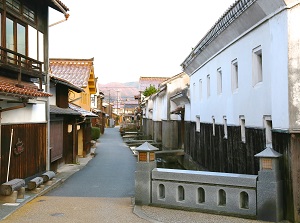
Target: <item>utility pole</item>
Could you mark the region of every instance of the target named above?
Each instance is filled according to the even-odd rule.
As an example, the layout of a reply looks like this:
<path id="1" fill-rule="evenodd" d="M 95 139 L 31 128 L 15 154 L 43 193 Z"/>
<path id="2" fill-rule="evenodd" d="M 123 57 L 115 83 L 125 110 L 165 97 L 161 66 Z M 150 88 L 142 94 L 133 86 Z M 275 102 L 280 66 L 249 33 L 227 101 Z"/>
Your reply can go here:
<path id="1" fill-rule="evenodd" d="M 120 92 L 118 88 L 117 93 L 117 115 L 119 115 L 119 92 Z"/>
<path id="2" fill-rule="evenodd" d="M 111 99 L 110 94 L 110 90 L 108 90 L 109 92 L 109 113 L 110 119 L 112 114 L 111 108 L 111 104 L 110 103 Z"/>

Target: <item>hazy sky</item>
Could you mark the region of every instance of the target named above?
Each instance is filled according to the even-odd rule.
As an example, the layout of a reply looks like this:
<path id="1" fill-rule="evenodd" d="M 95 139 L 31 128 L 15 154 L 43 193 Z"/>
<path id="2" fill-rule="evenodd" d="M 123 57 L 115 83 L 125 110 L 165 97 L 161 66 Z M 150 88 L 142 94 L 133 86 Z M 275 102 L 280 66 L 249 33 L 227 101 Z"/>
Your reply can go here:
<path id="1" fill-rule="evenodd" d="M 70 10 L 69 20 L 49 28 L 50 36 L 50 58 L 65 58 L 88 59 L 94 57 L 95 74 L 98 78 L 98 83 L 138 81 L 140 76 L 146 77 L 150 76 L 165 77 L 170 77 L 182 72 L 181 64 L 200 40 L 235 0 L 61 0 Z M 50 24 L 64 19 L 63 14 L 50 10 Z"/>

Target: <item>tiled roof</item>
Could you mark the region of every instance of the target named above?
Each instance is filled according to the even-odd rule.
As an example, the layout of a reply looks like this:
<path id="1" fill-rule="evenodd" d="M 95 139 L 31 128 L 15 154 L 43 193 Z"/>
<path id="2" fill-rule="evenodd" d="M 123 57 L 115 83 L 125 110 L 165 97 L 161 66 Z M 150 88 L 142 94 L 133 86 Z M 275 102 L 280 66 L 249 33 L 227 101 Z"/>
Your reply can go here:
<path id="1" fill-rule="evenodd" d="M 140 77 L 139 82 L 139 89 L 140 91 L 144 91 L 145 89 L 151 85 L 155 87 L 156 88 L 158 88 L 161 83 L 169 79 L 168 77 Z"/>
<path id="2" fill-rule="evenodd" d="M 140 77 L 140 81 L 139 79 L 140 83 L 142 81 L 148 81 L 161 82 L 166 81 L 164 80 L 169 79 L 169 77 Z"/>
<path id="3" fill-rule="evenodd" d="M 59 7 L 51 0 L 47 0 L 49 6 L 59 11 L 63 11 L 59 8 L 61 7 Z M 63 3 L 61 2 L 63 1 L 57 0 L 56 1 L 65 11 L 69 11 L 69 8 Z"/>
<path id="4" fill-rule="evenodd" d="M 79 116 L 82 114 L 69 108 L 61 108 L 54 105 L 50 105 L 50 114 L 68 115 L 74 115 Z"/>
<path id="5" fill-rule="evenodd" d="M 207 33 L 200 41 L 181 65 L 183 68 L 188 66 L 195 57 L 195 55 L 198 55 L 215 39 L 231 24 L 243 13 L 255 2 L 258 0 L 236 0 L 226 11 L 212 27 Z"/>
<path id="6" fill-rule="evenodd" d="M 82 88 L 87 87 L 92 67 L 93 67 L 93 60 L 95 59 L 91 58 L 93 59 L 50 59 L 50 74 L 53 76 L 66 80 L 76 86 Z"/>
<path id="7" fill-rule="evenodd" d="M 0 94 L 3 95 L 16 97 L 27 98 L 44 97 L 48 97 L 53 95 L 50 94 L 45 92 L 39 91 L 37 86 L 34 83 L 21 81 L 19 85 L 17 80 L 4 77 L 0 76 Z"/>
<path id="8" fill-rule="evenodd" d="M 185 75 L 188 75 L 184 73 L 186 72 L 182 72 L 178 74 L 169 78 L 162 82 L 160 84 L 161 87 L 166 84 L 171 82 L 172 81 Z"/>
<path id="9" fill-rule="evenodd" d="M 89 117 L 98 117 L 97 115 L 80 107 L 76 105 L 69 103 L 69 108 L 77 112 L 81 113 L 82 116 Z"/>
<path id="10" fill-rule="evenodd" d="M 79 93 L 79 92 L 83 92 L 84 91 L 83 89 L 78 87 L 74 85 L 68 81 L 61 78 L 50 75 L 50 80 L 56 83 L 59 83 L 63 85 L 67 86 L 71 89 Z"/>

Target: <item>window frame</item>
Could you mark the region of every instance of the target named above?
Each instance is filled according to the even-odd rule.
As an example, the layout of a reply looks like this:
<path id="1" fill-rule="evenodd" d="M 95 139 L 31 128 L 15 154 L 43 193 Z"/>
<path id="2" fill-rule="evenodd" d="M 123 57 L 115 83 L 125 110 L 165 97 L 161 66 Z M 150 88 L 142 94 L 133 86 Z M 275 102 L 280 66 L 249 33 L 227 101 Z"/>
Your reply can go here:
<path id="1" fill-rule="evenodd" d="M 239 60 L 235 59 L 231 62 L 231 82 L 232 92 L 234 92 L 238 90 L 239 86 L 239 74 L 238 61 Z"/>
<path id="2" fill-rule="evenodd" d="M 263 82 L 263 53 L 262 48 L 260 45 L 252 50 L 252 85 L 254 86 L 258 84 L 259 83 Z"/>
<path id="3" fill-rule="evenodd" d="M 222 70 L 223 69 L 219 68 L 217 70 L 217 93 L 218 95 L 222 94 L 223 88 L 222 90 L 223 85 L 222 87 L 223 84 L 222 81 L 223 83 L 222 78 Z"/>

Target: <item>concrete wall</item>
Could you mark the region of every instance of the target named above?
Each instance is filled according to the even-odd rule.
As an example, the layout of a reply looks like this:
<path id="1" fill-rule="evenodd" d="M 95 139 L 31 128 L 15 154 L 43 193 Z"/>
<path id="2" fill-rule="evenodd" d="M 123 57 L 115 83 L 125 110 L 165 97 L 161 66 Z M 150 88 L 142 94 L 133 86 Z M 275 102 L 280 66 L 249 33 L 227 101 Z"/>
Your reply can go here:
<path id="1" fill-rule="evenodd" d="M 153 132 L 153 121 L 149 119 L 145 118 L 143 120 L 143 131 L 146 136 L 150 136 L 152 139 L 154 135 Z"/>
<path id="2" fill-rule="evenodd" d="M 153 140 L 157 142 L 161 142 L 162 140 L 162 122 L 160 121 L 154 121 L 153 124 Z"/>
<path id="3" fill-rule="evenodd" d="M 179 138 L 178 125 L 178 121 L 169 121 L 163 120 L 162 123 L 162 144 L 163 150 L 175 150 L 179 149 L 178 138 Z"/>
<path id="4" fill-rule="evenodd" d="M 256 187 L 257 175 L 246 175 L 200 171 L 180 170 L 155 168 L 152 172 L 152 203 L 157 205 L 172 206 L 197 209 L 198 210 L 209 211 L 248 216 L 256 216 Z"/>

